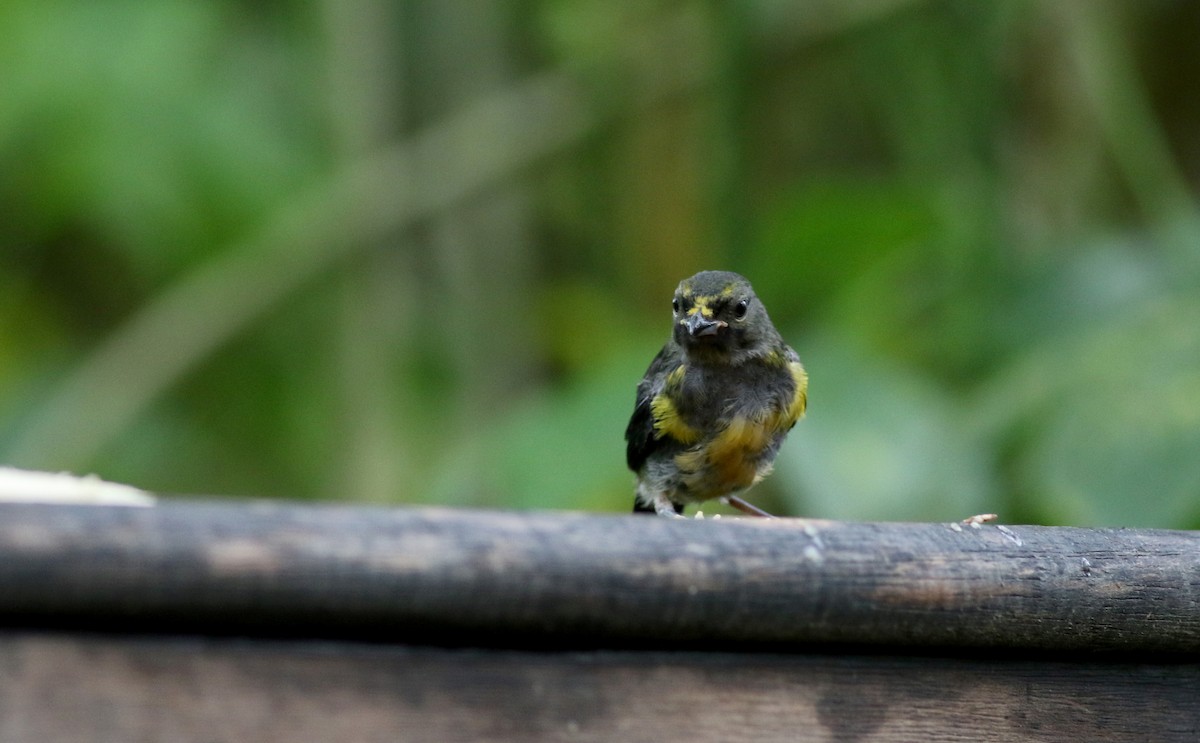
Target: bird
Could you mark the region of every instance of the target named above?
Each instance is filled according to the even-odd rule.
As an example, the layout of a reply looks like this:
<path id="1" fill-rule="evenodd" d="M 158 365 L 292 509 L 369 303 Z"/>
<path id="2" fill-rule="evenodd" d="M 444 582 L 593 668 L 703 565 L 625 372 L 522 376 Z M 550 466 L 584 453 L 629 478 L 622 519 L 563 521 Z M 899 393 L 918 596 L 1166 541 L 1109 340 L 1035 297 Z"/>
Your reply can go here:
<path id="1" fill-rule="evenodd" d="M 761 515 L 768 515 L 736 497 L 770 473 L 782 442 L 807 409 L 808 375 L 796 351 L 785 343 L 768 316 L 767 310 L 745 277 L 729 271 L 703 271 L 680 282 L 672 299 L 672 333 L 637 386 L 635 407 L 625 432 L 627 465 L 637 475 L 633 512 L 679 518 L 688 504 L 717 499 Z"/>

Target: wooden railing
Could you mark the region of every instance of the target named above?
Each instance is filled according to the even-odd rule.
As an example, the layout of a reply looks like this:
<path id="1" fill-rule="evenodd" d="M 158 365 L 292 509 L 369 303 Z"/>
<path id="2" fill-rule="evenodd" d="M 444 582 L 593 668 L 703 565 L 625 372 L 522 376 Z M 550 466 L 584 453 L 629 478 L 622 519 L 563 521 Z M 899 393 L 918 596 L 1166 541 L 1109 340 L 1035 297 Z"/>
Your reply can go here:
<path id="1" fill-rule="evenodd" d="M 784 740 L 845 741 L 1200 741 L 1200 535 L 1191 532 L 948 524 L 869 524 L 790 519 L 672 520 L 654 517 L 167 501 L 152 507 L 0 505 L 0 735 L 3 743 L 169 741 Z"/>

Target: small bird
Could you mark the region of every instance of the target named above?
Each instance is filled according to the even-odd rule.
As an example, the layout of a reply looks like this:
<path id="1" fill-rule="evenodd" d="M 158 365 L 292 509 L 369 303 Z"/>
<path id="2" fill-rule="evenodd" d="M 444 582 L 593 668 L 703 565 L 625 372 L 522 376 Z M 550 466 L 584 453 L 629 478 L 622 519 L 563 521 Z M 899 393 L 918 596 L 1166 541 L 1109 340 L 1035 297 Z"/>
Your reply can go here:
<path id="1" fill-rule="evenodd" d="M 635 408 L 625 434 L 628 466 L 637 476 L 634 512 L 681 516 L 686 504 L 717 498 L 757 511 L 734 496 L 768 475 L 785 436 L 806 411 L 808 376 L 796 352 L 783 341 L 747 279 L 733 272 L 705 271 L 680 282 L 672 301 L 673 333 L 638 384 Z"/>

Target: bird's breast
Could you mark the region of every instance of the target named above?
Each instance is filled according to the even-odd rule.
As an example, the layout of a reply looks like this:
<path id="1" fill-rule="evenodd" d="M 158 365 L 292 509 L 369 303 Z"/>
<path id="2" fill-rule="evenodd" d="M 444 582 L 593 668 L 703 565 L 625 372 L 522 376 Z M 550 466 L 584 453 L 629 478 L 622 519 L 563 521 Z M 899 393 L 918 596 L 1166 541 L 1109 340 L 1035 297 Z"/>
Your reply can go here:
<path id="1" fill-rule="evenodd" d="M 756 369 L 756 373 L 740 375 L 737 381 L 705 379 L 680 380 L 701 382 L 701 387 L 710 393 L 715 388 L 729 390 L 723 401 L 709 400 L 706 412 L 715 417 L 695 421 L 692 431 L 698 435 L 689 447 L 675 455 L 675 462 L 689 491 L 709 498 L 749 488 L 769 472 L 781 440 L 803 414 L 806 406 L 807 377 L 801 364 L 793 363 Z"/>
<path id="2" fill-rule="evenodd" d="M 769 472 L 772 457 L 779 440 L 787 429 L 780 427 L 777 416 L 767 415 L 760 417 L 734 417 L 704 441 L 676 455 L 675 462 L 690 490 L 699 493 L 725 494 L 750 487 Z"/>

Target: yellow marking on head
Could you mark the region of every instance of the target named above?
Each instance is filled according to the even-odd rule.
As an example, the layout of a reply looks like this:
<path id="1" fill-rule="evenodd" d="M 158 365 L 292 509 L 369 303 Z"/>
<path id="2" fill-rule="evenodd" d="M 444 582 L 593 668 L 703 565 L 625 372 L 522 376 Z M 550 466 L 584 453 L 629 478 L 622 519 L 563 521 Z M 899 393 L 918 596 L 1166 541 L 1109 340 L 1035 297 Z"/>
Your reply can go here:
<path id="1" fill-rule="evenodd" d="M 713 310 L 709 304 L 713 301 L 714 297 L 702 296 L 695 298 L 695 305 L 687 311 L 686 315 L 690 317 L 698 312 L 704 317 L 709 319 L 713 318 L 714 314 Z"/>
<path id="2" fill-rule="evenodd" d="M 655 432 L 658 437 L 668 436 L 686 445 L 694 443 L 701 438 L 701 432 L 687 423 L 682 417 L 671 398 L 664 392 L 654 397 L 651 402 L 651 410 Z"/>
<path id="3" fill-rule="evenodd" d="M 727 284 L 724 288 L 720 294 L 720 298 L 727 299 L 732 297 L 734 293 L 736 285 L 734 284 Z"/>

